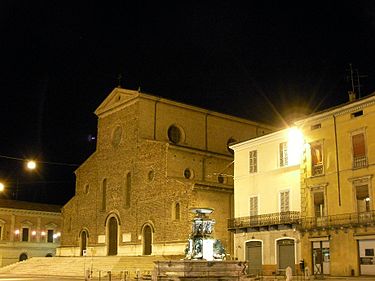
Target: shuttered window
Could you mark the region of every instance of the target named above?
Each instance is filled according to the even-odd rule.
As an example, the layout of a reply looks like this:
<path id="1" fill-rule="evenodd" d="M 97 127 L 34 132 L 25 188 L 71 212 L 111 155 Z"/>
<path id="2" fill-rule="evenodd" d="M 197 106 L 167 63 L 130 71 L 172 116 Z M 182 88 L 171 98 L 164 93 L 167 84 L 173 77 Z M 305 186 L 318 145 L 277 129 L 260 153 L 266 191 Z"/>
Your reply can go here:
<path id="1" fill-rule="evenodd" d="M 366 150 L 365 143 L 365 137 L 364 133 L 360 133 L 352 135 L 352 142 L 353 164 L 353 168 L 358 168 L 367 167 L 368 163 L 367 162 Z"/>
<path id="2" fill-rule="evenodd" d="M 258 214 L 258 197 L 256 196 L 252 196 L 254 197 L 250 197 L 250 216 L 257 216 Z"/>
<path id="3" fill-rule="evenodd" d="M 365 134 L 361 133 L 352 136 L 353 150 L 353 155 L 354 157 L 358 157 L 365 156 L 365 142 L 364 135 Z"/>
<path id="4" fill-rule="evenodd" d="M 289 210 L 289 191 L 282 191 L 284 192 L 280 192 L 280 212 L 288 212 Z"/>
<path id="5" fill-rule="evenodd" d="M 287 146 L 287 142 L 284 142 L 279 144 L 279 161 L 280 167 L 283 167 L 288 165 L 288 155 Z"/>
<path id="6" fill-rule="evenodd" d="M 256 173 L 257 171 L 257 151 L 255 150 L 249 152 L 249 172 L 252 173 Z"/>

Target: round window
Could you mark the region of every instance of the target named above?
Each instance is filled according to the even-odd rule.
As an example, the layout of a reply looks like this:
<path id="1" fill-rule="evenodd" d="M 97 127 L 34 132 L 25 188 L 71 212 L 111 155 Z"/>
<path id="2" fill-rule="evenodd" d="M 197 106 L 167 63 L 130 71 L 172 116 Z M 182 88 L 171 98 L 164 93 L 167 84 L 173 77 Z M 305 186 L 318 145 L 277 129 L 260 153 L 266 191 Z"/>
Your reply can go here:
<path id="1" fill-rule="evenodd" d="M 168 138 L 171 142 L 176 144 L 180 142 L 182 137 L 182 134 L 180 128 L 179 128 L 175 125 L 171 125 L 168 129 Z"/>
<path id="2" fill-rule="evenodd" d="M 122 136 L 122 127 L 120 126 L 116 126 L 113 131 L 112 136 L 112 145 L 115 147 L 117 147 L 119 144 L 121 140 Z"/>
<path id="3" fill-rule="evenodd" d="M 184 170 L 184 177 L 187 179 L 192 179 L 193 177 L 193 171 L 191 169 L 187 168 Z"/>

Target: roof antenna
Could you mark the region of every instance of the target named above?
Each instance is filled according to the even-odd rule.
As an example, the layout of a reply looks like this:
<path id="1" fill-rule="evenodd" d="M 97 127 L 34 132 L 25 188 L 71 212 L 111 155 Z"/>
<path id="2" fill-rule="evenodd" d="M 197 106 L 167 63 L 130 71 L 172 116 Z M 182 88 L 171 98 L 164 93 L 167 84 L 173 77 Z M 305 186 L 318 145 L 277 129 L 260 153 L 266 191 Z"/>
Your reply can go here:
<path id="1" fill-rule="evenodd" d="M 121 88 L 123 87 L 121 85 L 122 79 L 123 78 L 121 72 L 120 74 L 118 74 L 117 78 L 118 82 L 118 86 L 116 87 Z"/>
<path id="2" fill-rule="evenodd" d="M 348 71 L 350 71 L 350 77 L 347 76 L 347 80 L 349 80 L 350 78 L 352 90 L 350 91 L 349 92 L 349 96 L 352 96 L 352 98 L 350 98 L 351 101 L 354 95 L 354 99 L 355 99 L 356 89 L 358 93 L 358 98 L 361 98 L 361 89 L 360 78 L 364 78 L 369 76 L 365 75 L 360 75 L 358 71 L 358 69 L 353 69 L 352 65 L 350 62 Z"/>

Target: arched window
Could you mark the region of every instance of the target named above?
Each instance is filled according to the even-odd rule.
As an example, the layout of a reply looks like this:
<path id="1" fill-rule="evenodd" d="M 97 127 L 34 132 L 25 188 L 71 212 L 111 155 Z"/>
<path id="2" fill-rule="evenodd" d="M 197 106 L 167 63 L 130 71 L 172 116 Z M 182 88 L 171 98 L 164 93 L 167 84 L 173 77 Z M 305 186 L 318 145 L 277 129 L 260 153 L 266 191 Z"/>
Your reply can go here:
<path id="1" fill-rule="evenodd" d="M 102 183 L 102 204 L 101 208 L 102 206 L 102 211 L 105 211 L 106 209 L 106 200 L 107 184 L 107 179 L 104 179 Z"/>
<path id="2" fill-rule="evenodd" d="M 180 203 L 176 203 L 175 206 L 175 218 L 176 220 L 180 220 Z"/>
<path id="3" fill-rule="evenodd" d="M 124 198 L 125 206 L 126 208 L 130 207 L 131 191 L 131 174 L 129 171 L 126 176 L 125 186 L 124 191 Z"/>
<path id="4" fill-rule="evenodd" d="M 28 255 L 25 253 L 21 253 L 19 257 L 19 261 L 23 261 L 28 259 Z"/>

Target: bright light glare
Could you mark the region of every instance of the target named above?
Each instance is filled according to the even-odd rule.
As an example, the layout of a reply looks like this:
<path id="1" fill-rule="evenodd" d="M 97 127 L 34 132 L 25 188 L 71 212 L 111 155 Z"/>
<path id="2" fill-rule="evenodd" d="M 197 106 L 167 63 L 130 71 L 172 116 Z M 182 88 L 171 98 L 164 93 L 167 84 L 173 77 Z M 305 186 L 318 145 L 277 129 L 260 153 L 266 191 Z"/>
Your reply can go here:
<path id="1" fill-rule="evenodd" d="M 42 231 L 41 234 L 43 236 L 47 235 L 46 234 L 46 232 Z"/>
<path id="2" fill-rule="evenodd" d="M 288 134 L 288 164 L 291 165 L 295 165 L 300 164 L 302 154 L 303 150 L 303 146 L 304 142 L 302 132 L 297 128 L 293 127 L 289 129 Z"/>
<path id="3" fill-rule="evenodd" d="M 31 235 L 32 233 L 32 236 L 34 236 L 36 235 L 36 231 L 32 231 Z"/>
<path id="4" fill-rule="evenodd" d="M 27 162 L 27 168 L 31 170 L 34 170 L 36 167 L 36 162 L 32 160 L 31 160 Z"/>
<path id="5" fill-rule="evenodd" d="M 15 235 L 19 235 L 20 232 L 17 228 L 15 231 Z"/>
<path id="6" fill-rule="evenodd" d="M 4 184 L 0 182 L 0 192 L 3 192 L 5 188 L 5 185 Z"/>

